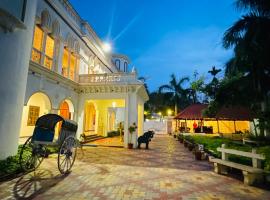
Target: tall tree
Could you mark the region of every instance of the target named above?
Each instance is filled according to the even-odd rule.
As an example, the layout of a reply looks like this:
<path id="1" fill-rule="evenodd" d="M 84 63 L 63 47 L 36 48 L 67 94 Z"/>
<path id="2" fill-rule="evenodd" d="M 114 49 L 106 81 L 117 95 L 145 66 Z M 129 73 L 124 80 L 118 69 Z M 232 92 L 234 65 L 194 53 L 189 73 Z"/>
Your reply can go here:
<path id="1" fill-rule="evenodd" d="M 229 83 L 233 83 L 234 86 L 243 89 L 237 93 L 233 94 L 235 98 L 240 95 L 249 93 L 251 90 L 253 95 L 249 102 L 249 106 L 253 108 L 257 108 L 258 117 L 261 119 L 261 124 L 265 125 L 266 118 L 263 116 L 268 116 L 267 112 L 268 94 L 270 90 L 270 58 L 269 54 L 270 50 L 270 0 L 236 0 L 236 6 L 240 9 L 244 10 L 248 13 L 245 14 L 226 31 L 223 38 L 223 44 L 225 48 L 234 48 L 234 57 L 227 63 L 225 73 L 227 77 L 233 78 L 232 81 L 226 81 Z M 246 94 L 246 98 L 242 100 L 244 101 L 249 98 Z M 264 132 L 262 125 L 261 134 Z M 236 99 L 241 101 L 241 97 Z"/>
<path id="2" fill-rule="evenodd" d="M 175 116 L 178 112 L 178 106 L 180 103 L 184 103 L 182 105 L 186 106 L 187 103 L 188 105 L 187 93 L 188 95 L 188 90 L 184 88 L 183 89 L 183 84 L 188 81 L 189 81 L 189 78 L 187 77 L 180 78 L 180 80 L 177 80 L 176 76 L 173 74 L 172 73 L 171 78 L 169 84 L 166 84 L 159 87 L 159 92 L 164 93 L 171 94 L 175 109 L 174 108 L 174 112 Z"/>
<path id="3" fill-rule="evenodd" d="M 199 102 L 198 97 L 198 93 L 203 92 L 203 89 L 205 77 L 203 76 L 198 77 L 198 75 L 199 75 L 197 71 L 195 71 L 193 75 L 193 79 L 191 83 L 190 84 L 189 92 L 189 96 L 194 104 Z"/>

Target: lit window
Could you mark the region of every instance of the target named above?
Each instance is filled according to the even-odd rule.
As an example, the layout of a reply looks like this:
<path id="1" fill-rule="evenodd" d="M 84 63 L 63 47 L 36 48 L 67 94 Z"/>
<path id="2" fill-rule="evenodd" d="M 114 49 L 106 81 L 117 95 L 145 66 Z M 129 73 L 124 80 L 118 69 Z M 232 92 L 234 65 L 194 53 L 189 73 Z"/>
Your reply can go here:
<path id="1" fill-rule="evenodd" d="M 40 107 L 36 106 L 29 106 L 28 118 L 27 122 L 27 126 L 35 126 L 35 124 L 37 120 L 39 117 Z"/>
<path id="2" fill-rule="evenodd" d="M 52 67 L 53 60 L 54 48 L 54 40 L 49 36 L 47 36 L 45 49 L 45 53 L 44 66 L 48 68 L 49 69 L 53 68 Z"/>
<path id="3" fill-rule="evenodd" d="M 33 47 L 32 51 L 31 60 L 35 62 L 40 63 L 41 59 L 42 44 L 43 40 L 43 31 L 37 26 L 35 26 L 34 35 L 33 43 Z"/>
<path id="4" fill-rule="evenodd" d="M 43 33 L 43 31 L 37 26 L 35 26 L 34 36 L 33 45 L 33 46 L 36 50 L 41 51 L 42 49 Z"/>
<path id="5" fill-rule="evenodd" d="M 70 65 L 69 78 L 72 80 L 74 80 L 75 71 L 76 63 L 76 57 L 72 54 L 71 53 L 70 61 Z"/>
<path id="6" fill-rule="evenodd" d="M 68 69 L 69 63 L 68 65 L 69 59 L 69 53 L 67 49 L 65 47 L 64 50 L 63 54 L 62 69 L 62 74 L 64 77 L 68 77 Z"/>
<path id="7" fill-rule="evenodd" d="M 33 45 L 31 57 L 31 60 L 37 63 L 44 65 L 47 68 L 52 70 L 54 51 L 54 39 L 45 33 L 43 31 L 40 27 L 36 26 L 35 27 L 33 39 Z M 45 40 L 45 49 L 43 46 L 43 40 Z M 42 58 L 44 59 L 43 63 L 41 63 Z"/>
<path id="8" fill-rule="evenodd" d="M 72 80 L 76 79 L 75 78 L 77 64 L 77 60 L 78 58 L 66 48 L 64 48 L 62 64 L 62 74 L 63 76 L 71 79 Z"/>

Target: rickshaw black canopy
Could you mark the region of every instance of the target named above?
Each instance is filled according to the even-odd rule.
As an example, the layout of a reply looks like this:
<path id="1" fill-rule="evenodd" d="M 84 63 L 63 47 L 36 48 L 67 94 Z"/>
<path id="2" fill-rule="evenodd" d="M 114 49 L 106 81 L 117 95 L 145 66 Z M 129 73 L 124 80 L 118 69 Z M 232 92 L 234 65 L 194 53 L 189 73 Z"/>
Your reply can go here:
<path id="1" fill-rule="evenodd" d="M 73 121 L 65 119 L 62 117 L 56 114 L 47 114 L 42 116 L 37 120 L 37 121 L 35 126 L 38 127 L 48 129 L 52 131 L 54 131 L 55 127 L 58 122 L 62 122 L 62 124 L 61 128 L 67 130 L 76 132 L 77 130 L 77 123 Z"/>

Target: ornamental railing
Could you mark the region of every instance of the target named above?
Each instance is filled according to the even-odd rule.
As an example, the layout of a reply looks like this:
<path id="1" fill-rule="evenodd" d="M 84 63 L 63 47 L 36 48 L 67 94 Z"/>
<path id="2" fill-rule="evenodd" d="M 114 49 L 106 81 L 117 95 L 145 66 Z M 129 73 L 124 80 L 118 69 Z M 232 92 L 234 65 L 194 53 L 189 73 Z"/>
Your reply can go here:
<path id="1" fill-rule="evenodd" d="M 107 83 L 125 83 L 138 82 L 136 74 L 134 73 L 127 74 L 123 73 L 112 73 L 110 74 L 87 74 L 79 75 L 79 83 L 82 84 L 87 84 L 102 83 L 106 84 Z"/>

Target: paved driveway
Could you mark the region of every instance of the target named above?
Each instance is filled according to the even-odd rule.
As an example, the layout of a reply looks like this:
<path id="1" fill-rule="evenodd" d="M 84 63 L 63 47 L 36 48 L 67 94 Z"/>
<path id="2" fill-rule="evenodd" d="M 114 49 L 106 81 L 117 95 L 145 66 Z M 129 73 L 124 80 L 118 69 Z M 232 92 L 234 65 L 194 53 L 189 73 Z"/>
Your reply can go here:
<path id="1" fill-rule="evenodd" d="M 129 150 L 121 148 L 116 148 L 88 147 L 83 150 L 83 154 L 79 149 L 79 154 L 74 166 L 71 174 L 64 176 L 59 174 L 57 167 L 56 158 L 52 158 L 46 159 L 38 170 L 22 177 L 0 184 L 0 199 L 49 199 L 137 199 L 216 199 L 255 199 L 257 200 L 270 199 L 270 192 L 258 188 L 246 186 L 239 180 L 228 177 L 217 175 L 212 172 L 212 166 L 207 162 L 194 160 L 191 153 L 171 137 L 167 136 L 156 136 L 150 144 L 150 150 Z"/>

